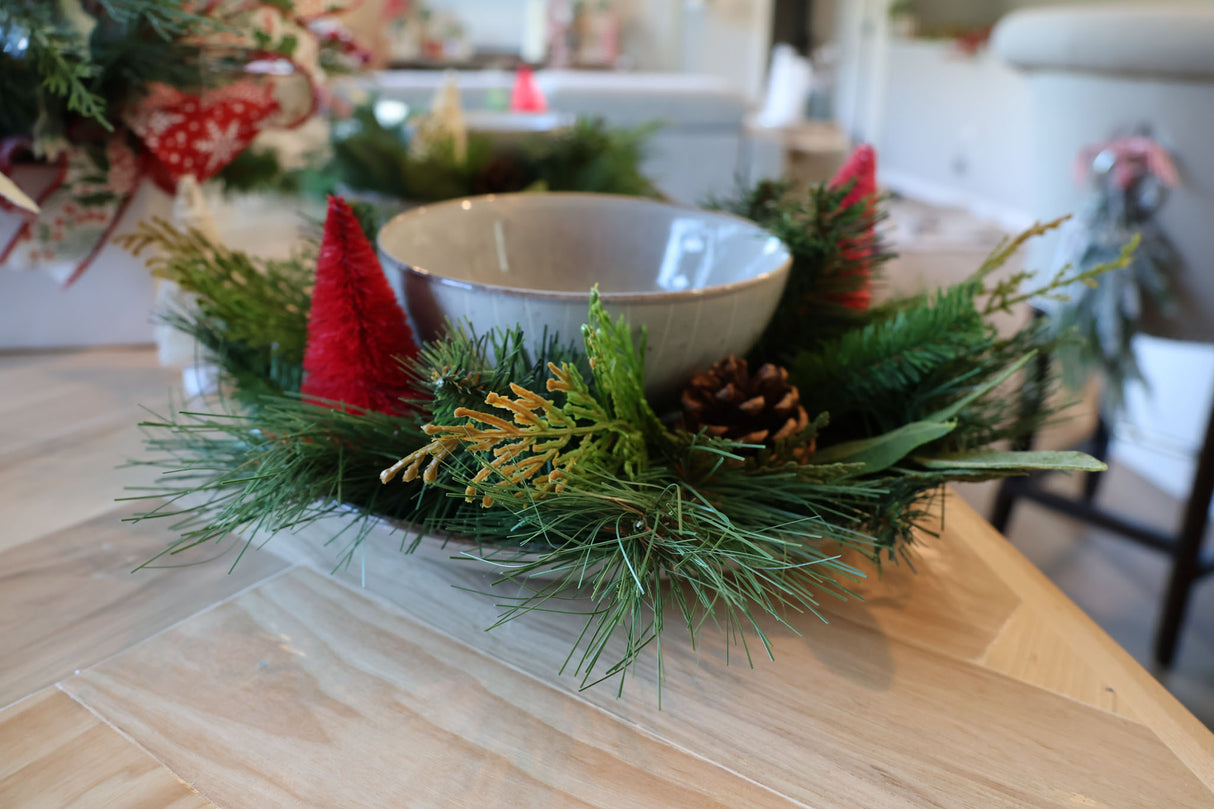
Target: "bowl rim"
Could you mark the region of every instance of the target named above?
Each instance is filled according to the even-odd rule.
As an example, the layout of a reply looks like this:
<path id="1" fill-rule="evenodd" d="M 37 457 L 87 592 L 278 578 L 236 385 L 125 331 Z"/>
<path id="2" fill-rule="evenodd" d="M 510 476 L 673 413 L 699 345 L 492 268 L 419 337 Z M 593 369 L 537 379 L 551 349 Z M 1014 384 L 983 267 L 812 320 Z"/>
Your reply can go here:
<path id="1" fill-rule="evenodd" d="M 751 220 L 725 211 L 712 211 L 688 204 L 658 199 L 617 194 L 573 191 L 569 192 L 515 192 L 466 196 L 432 203 L 401 211 L 382 225 L 376 237 L 376 247 L 380 257 L 404 272 L 443 286 L 509 296 L 556 300 L 588 302 L 591 291 L 538 290 L 450 278 L 418 266 L 406 263 L 390 254 L 383 244 L 384 233 L 398 220 L 423 214 L 432 209 L 462 205 L 466 202 L 491 202 L 497 199 L 513 197 L 529 198 L 548 197 L 610 199 L 690 211 L 702 215 L 733 220 L 766 234 L 776 241 L 784 252 L 784 258 L 777 267 L 745 280 L 698 288 L 671 291 L 599 292 L 600 298 L 607 302 L 659 302 L 672 299 L 691 297 L 703 299 L 729 294 L 749 287 L 761 285 L 788 273 L 793 259 L 790 249 L 783 241 Z"/>

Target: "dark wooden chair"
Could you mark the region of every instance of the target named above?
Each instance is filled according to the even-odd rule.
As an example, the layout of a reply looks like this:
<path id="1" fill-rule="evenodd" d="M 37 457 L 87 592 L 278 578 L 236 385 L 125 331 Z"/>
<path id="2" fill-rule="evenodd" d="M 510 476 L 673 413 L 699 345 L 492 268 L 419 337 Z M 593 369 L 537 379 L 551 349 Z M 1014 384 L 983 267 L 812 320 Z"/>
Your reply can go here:
<path id="1" fill-rule="evenodd" d="M 1202 577 L 1214 571 L 1214 559 L 1202 555 L 1203 543 L 1214 486 L 1214 413 L 1212 409 L 1197 458 L 1197 466 L 1184 507 L 1183 518 L 1178 530 L 1174 533 L 1124 516 L 1095 504 L 1102 473 L 1086 473 L 1080 497 L 1074 498 L 1042 489 L 1039 476 L 1006 479 L 1001 483 L 989 520 L 1001 533 L 1005 533 L 1016 501 L 1023 498 L 1071 517 L 1119 534 L 1126 538 L 1167 554 L 1171 560 L 1170 574 L 1154 644 L 1154 658 L 1161 666 L 1168 667 L 1173 663 L 1192 588 Z M 1106 461 L 1111 435 L 1109 427 L 1102 415 L 1084 450 Z M 1050 359 L 1039 356 L 1035 372 L 1044 376 Z M 1023 407 L 1040 407 L 1040 401 L 1026 400 Z M 1021 443 L 1020 449 L 1031 448 L 1031 437 Z"/>

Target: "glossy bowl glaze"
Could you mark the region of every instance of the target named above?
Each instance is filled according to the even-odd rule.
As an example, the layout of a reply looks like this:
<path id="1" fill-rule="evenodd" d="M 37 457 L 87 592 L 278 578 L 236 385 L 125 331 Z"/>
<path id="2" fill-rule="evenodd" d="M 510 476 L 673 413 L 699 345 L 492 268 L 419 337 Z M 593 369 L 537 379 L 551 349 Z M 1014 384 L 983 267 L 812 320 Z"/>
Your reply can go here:
<path id="1" fill-rule="evenodd" d="M 615 317 L 626 315 L 633 329 L 647 328 L 646 389 L 652 396 L 676 392 L 691 375 L 731 353 L 741 355 L 752 347 L 771 318 L 787 280 L 790 256 L 784 244 L 751 222 L 729 215 L 632 197 L 575 193 L 527 193 L 482 196 L 425 206 L 402 213 L 383 226 L 377 240 L 385 269 L 400 272 L 404 304 L 415 328 L 425 340 L 440 336 L 447 320 L 468 320 L 479 333 L 494 327 L 522 326 L 536 344 L 545 331 L 579 343 L 591 287 L 597 284 L 608 311 Z"/>

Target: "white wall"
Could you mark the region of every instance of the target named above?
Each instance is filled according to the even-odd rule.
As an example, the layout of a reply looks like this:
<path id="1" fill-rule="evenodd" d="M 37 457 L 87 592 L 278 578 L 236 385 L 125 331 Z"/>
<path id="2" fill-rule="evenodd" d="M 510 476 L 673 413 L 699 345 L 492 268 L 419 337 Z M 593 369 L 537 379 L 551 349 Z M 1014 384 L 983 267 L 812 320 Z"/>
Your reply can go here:
<path id="1" fill-rule="evenodd" d="M 1032 220 L 1031 123 L 1028 87 L 1024 78 L 986 51 L 972 57 L 960 55 L 950 42 L 893 39 L 889 42 L 879 126 L 873 139 L 879 150 L 882 183 L 909 196 L 940 204 L 963 206 L 1015 229 Z"/>
<path id="2" fill-rule="evenodd" d="M 635 70 L 696 72 L 722 77 L 753 99 L 760 95 L 765 77 L 770 39 L 772 0 L 611 0 L 620 20 L 622 67 Z M 432 9 L 452 14 L 463 22 L 469 38 L 475 45 L 510 51 L 520 50 L 524 36 L 524 10 L 529 0 L 429 0 Z"/>
<path id="3" fill-rule="evenodd" d="M 770 47 L 773 4 L 772 0 L 684 0 L 682 15 L 682 71 L 712 75 L 722 78 L 754 100 L 758 99 L 763 91 Z"/>
<path id="4" fill-rule="evenodd" d="M 676 71 L 681 69 L 683 58 L 683 10 L 684 0 L 613 0 L 613 5 L 620 15 L 621 23 L 621 47 L 625 57 L 625 68 L 653 71 Z"/>
<path id="5" fill-rule="evenodd" d="M 462 23 L 470 41 L 478 46 L 515 52 L 519 51 L 523 43 L 526 0 L 427 0 L 430 8 L 437 12 L 449 13 Z"/>

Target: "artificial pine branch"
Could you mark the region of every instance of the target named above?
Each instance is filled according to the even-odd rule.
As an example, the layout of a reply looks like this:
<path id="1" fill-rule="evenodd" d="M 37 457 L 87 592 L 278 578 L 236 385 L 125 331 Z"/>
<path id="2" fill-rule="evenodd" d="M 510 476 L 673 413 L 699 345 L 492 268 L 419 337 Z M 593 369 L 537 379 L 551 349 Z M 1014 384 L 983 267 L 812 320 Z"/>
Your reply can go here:
<path id="1" fill-rule="evenodd" d="M 533 352 L 521 327 L 491 331 L 477 335 L 470 323 L 447 323 L 446 332 L 441 338 L 424 343 L 410 367 L 416 386 L 425 389 L 429 394 L 428 412 L 433 423 L 447 423 L 453 420 L 456 408 L 482 408 L 489 393 L 506 394 L 513 383 L 534 390 L 545 387 L 551 365 L 576 365 L 582 378 L 593 385 L 585 355 L 571 343 L 565 343 L 556 335 L 544 331 L 538 343 L 538 350 Z"/>
<path id="2" fill-rule="evenodd" d="M 645 144 L 656 127 L 652 125 L 631 129 L 611 129 L 599 120 L 579 119 L 569 130 L 522 147 L 498 142 L 492 135 L 470 132 L 463 160 L 457 160 L 451 142 L 438 141 L 422 156 L 410 155 L 406 126 L 384 126 L 374 115 L 374 99 L 356 108 L 348 118 L 334 123 L 333 156 L 322 169 L 301 174 L 299 182 L 304 189 L 330 193 L 342 187 L 417 202 L 439 201 L 491 191 L 497 193 L 540 189 L 552 191 L 581 191 L 655 197 L 660 193 L 639 169 L 645 157 Z"/>
<path id="3" fill-rule="evenodd" d="M 865 197 L 844 204 L 853 186 L 834 188 L 824 185 L 811 188 L 805 197 L 792 193 L 786 184 L 766 182 L 726 200 L 713 200 L 709 206 L 744 215 L 783 240 L 793 257 L 784 294 L 773 318 L 748 359 L 753 363 L 769 362 L 785 366 L 794 350 L 831 339 L 869 321 L 869 315 L 840 303 L 868 283 L 891 256 L 873 238 L 874 229 L 882 217 Z"/>
<path id="4" fill-rule="evenodd" d="M 825 434 L 842 441 L 853 436 L 840 428 L 870 435 L 913 421 L 934 408 L 931 400 L 914 402 L 921 393 L 932 388 L 938 377 L 951 378 L 948 371 L 985 353 L 995 342 L 994 332 L 974 306 L 975 284 L 961 284 L 925 297 L 916 305 L 897 309 L 884 318 L 849 331 L 834 340 L 796 351 L 789 362 L 790 378 L 800 391 L 803 403 L 809 412 L 830 412 L 833 428 Z"/>
<path id="5" fill-rule="evenodd" d="M 335 513 L 349 512 L 358 517 L 345 560 L 365 535 L 372 515 L 408 514 L 415 505 L 392 498 L 375 476 L 374 470 L 424 441 L 415 420 L 382 414 L 320 407 L 278 394 L 258 397 L 251 408 L 247 396 L 239 405 L 211 413 L 184 411 L 140 423 L 150 458 L 131 464 L 161 468 L 162 481 L 127 499 L 166 501 L 133 519 L 170 518 L 180 538 L 148 565 L 200 544 L 221 544 L 239 534 L 245 549 L 277 533 Z"/>
<path id="6" fill-rule="evenodd" d="M 658 124 L 650 124 L 632 129 L 611 129 L 601 120 L 579 118 L 573 127 L 548 141 L 538 143 L 530 150 L 528 163 L 534 168 L 534 178 L 524 179 L 518 190 L 536 184 L 550 191 L 577 191 L 620 194 L 634 196 L 659 197 L 658 190 L 639 168 L 647 156 L 646 142 L 659 128 Z"/>
<path id="7" fill-rule="evenodd" d="M 115 241 L 135 255 L 150 254 L 146 264 L 156 277 L 175 282 L 193 296 L 196 305 L 186 310 L 161 313 L 169 323 L 198 340 L 236 384 L 239 394 L 254 398 L 264 392 L 298 391 L 300 385 L 315 262 L 311 246 L 289 260 L 261 259 L 215 244 L 197 230 L 182 231 L 162 219 L 155 218 L 141 223 L 133 233 L 118 237 Z"/>
<path id="8" fill-rule="evenodd" d="M 662 620 L 667 606 L 676 606 L 694 640 L 708 620 L 715 623 L 750 656 L 745 636 L 754 631 L 768 656 L 771 647 L 756 618 L 766 614 L 783 623 L 788 610 L 817 613 L 821 597 L 849 598 L 848 584 L 864 575 L 838 559 L 838 547 L 851 546 L 870 556 L 877 551 L 868 536 L 843 526 L 857 523 L 880 492 L 874 488 L 811 481 L 790 469 L 753 473 L 736 466 L 722 469 L 709 485 L 696 486 L 673 474 L 670 467 L 654 468 L 629 480 L 595 471 L 585 478 L 569 477 L 561 494 L 543 498 L 502 496 L 501 486 L 484 482 L 478 486 L 516 520 L 509 539 L 513 547 L 539 549 L 535 557 L 500 556 L 502 578 L 528 582 L 533 573 L 544 571 L 545 583 L 532 583 L 532 593 L 507 606 L 498 624 L 539 609 L 576 610 L 560 595 L 575 587 L 585 596 L 587 628 L 569 657 L 585 688 L 609 677 L 621 677 L 645 647 L 655 644 L 660 668 Z M 623 649 L 610 649 L 609 641 L 622 638 Z M 773 515 L 784 517 L 773 525 Z"/>

